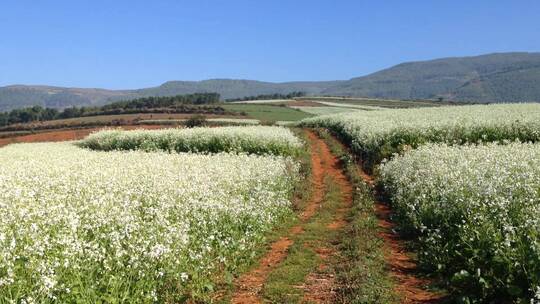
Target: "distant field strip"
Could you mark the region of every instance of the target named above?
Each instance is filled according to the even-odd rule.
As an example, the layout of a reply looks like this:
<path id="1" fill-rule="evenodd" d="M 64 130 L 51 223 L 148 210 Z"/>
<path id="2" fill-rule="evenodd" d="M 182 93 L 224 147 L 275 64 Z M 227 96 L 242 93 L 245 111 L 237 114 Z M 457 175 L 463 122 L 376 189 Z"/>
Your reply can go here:
<path id="1" fill-rule="evenodd" d="M 273 99 L 269 100 L 254 100 L 240 101 L 236 101 L 230 103 L 237 104 L 262 104 L 281 103 L 285 102 L 294 101 L 291 99 Z"/>
<path id="2" fill-rule="evenodd" d="M 298 167 L 291 159 L 285 157 L 226 154 L 199 155 L 160 152 L 148 153 L 137 151 L 99 152 L 79 148 L 69 143 L 17 144 L 0 149 L 0 275 L 0 302 L 35 303 L 101 303 L 125 300 L 131 303 L 164 303 L 183 302 L 190 298 L 206 302 L 217 283 L 225 282 L 254 258 L 254 250 L 261 245 L 267 232 L 292 213 L 289 198 L 296 179 Z"/>
<path id="3" fill-rule="evenodd" d="M 300 97 L 295 99 L 298 100 L 320 102 L 329 102 L 343 104 L 349 104 L 358 105 L 379 107 L 388 108 L 406 108 L 429 107 L 435 107 L 439 106 L 450 105 L 448 103 L 436 101 L 420 100 L 399 100 L 370 98 L 352 97 Z"/>
<path id="4" fill-rule="evenodd" d="M 474 142 L 488 142 L 509 140 L 536 141 L 540 140 L 540 104 L 503 104 L 499 105 L 453 106 L 430 108 L 375 111 L 364 111 L 345 114 L 325 115 L 302 120 L 299 125 L 313 127 L 325 127 L 339 134 L 346 142 L 350 143 L 354 151 L 362 157 L 367 168 L 371 168 L 383 159 L 389 157 L 394 153 L 432 142 L 459 144 Z"/>
<path id="5" fill-rule="evenodd" d="M 286 106 L 280 106 L 269 104 L 234 104 L 228 103 L 221 106 L 228 111 L 235 111 L 247 116 L 248 118 L 257 119 L 263 121 L 285 121 L 283 120 L 291 121 L 300 120 L 309 117 L 313 116 L 313 115 L 302 111 L 290 108 Z"/>
<path id="6" fill-rule="evenodd" d="M 323 106 L 319 107 L 313 106 L 306 107 L 302 106 L 294 106 L 290 108 L 293 108 L 298 109 L 304 112 L 316 115 L 322 115 L 333 114 L 349 112 L 354 111 L 358 111 L 361 109 L 349 108 L 341 107 Z"/>
<path id="7" fill-rule="evenodd" d="M 356 109 L 369 111 L 372 110 L 380 110 L 385 109 L 385 108 L 374 106 L 363 105 L 352 103 L 329 102 L 326 101 L 317 101 L 317 103 L 333 107 L 350 108 Z"/>
<path id="8" fill-rule="evenodd" d="M 186 129 L 140 130 L 129 131 L 115 130 L 106 130 L 91 134 L 78 144 L 83 147 L 95 150 L 109 151 L 116 150 L 172 151 L 181 152 L 206 152 L 210 153 L 227 152 L 239 152 L 259 154 L 295 155 L 302 144 L 298 138 L 287 128 L 263 126 L 250 126 L 246 127 L 195 128 Z"/>
<path id="9" fill-rule="evenodd" d="M 231 118 L 209 118 L 204 120 L 207 122 L 219 124 L 242 125 L 256 125 L 260 124 L 260 121 L 256 119 L 247 119 L 237 118 L 239 119 Z M 173 124 L 184 123 L 190 119 L 149 119 L 147 120 L 140 120 L 139 123 L 144 124 Z"/>
<path id="10" fill-rule="evenodd" d="M 419 235 L 421 247 L 419 257 L 420 261 L 434 271 L 440 272 L 451 278 L 450 283 L 457 288 L 465 288 L 473 297 L 487 303 L 503 298 L 518 298 L 534 304 L 540 299 L 540 144 L 531 144 L 512 143 L 507 145 L 453 146 L 427 145 L 397 157 L 381 166 L 380 172 L 382 184 L 391 198 L 393 209 L 403 229 Z"/>

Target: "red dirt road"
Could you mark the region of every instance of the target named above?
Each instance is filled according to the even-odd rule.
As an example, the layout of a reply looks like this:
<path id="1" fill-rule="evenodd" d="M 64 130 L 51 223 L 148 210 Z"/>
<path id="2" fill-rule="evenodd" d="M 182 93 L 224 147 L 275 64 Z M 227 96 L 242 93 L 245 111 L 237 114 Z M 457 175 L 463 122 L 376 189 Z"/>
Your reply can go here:
<path id="1" fill-rule="evenodd" d="M 77 140 L 81 139 L 85 137 L 89 134 L 95 131 L 106 128 L 112 128 L 110 127 L 101 127 L 97 128 L 80 129 L 66 130 L 62 130 L 50 131 L 28 135 L 4 138 L 0 138 L 0 147 L 10 144 L 15 143 L 47 142 L 55 142 L 62 141 Z M 127 126 L 122 126 L 118 127 L 126 130 L 137 129 L 157 129 L 162 128 L 167 126 L 151 125 L 129 125 Z"/>
<path id="2" fill-rule="evenodd" d="M 267 254 L 260 260 L 259 264 L 256 268 L 240 277 L 235 283 L 236 290 L 232 297 L 231 303 L 236 304 L 245 304 L 262 303 L 260 293 L 267 278 L 271 271 L 282 261 L 287 257 L 288 250 L 294 242 L 291 238 L 296 235 L 304 232 L 302 224 L 290 229 L 288 235 L 282 237 L 271 245 Z M 309 200 L 300 215 L 300 219 L 304 222 L 308 221 L 317 211 L 320 208 L 324 198 L 325 191 L 324 178 L 326 173 L 323 165 L 329 163 L 331 159 L 331 155 L 325 143 L 312 132 L 308 132 L 308 136 L 312 144 L 311 160 L 312 166 L 312 180 L 311 180 L 313 192 Z"/>

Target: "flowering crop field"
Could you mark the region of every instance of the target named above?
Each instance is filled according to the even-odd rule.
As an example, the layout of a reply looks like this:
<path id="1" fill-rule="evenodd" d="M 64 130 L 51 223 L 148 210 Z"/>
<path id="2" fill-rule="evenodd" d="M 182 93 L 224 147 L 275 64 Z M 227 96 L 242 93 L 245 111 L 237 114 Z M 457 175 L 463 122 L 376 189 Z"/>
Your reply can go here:
<path id="1" fill-rule="evenodd" d="M 230 281 L 233 275 L 254 258 L 256 247 L 261 245 L 267 232 L 291 214 L 290 195 L 298 173 L 298 165 L 289 157 L 222 153 L 201 155 L 180 153 L 129 151 L 102 152 L 82 149 L 70 143 L 48 143 L 44 144 L 15 144 L 0 149 L 0 303 L 94 303 L 181 302 L 191 298 L 205 301 L 217 284 Z M 94 134 L 95 143 L 104 143 L 97 139 L 117 136 L 123 139 L 124 133 L 115 131 Z M 278 130 L 278 136 L 268 130 L 274 139 L 289 134 Z M 205 130 L 193 130 L 191 134 L 210 134 Z M 129 134 L 146 134 L 140 131 Z"/>
<path id="2" fill-rule="evenodd" d="M 430 268 L 449 275 L 452 286 L 477 299 L 496 300 L 498 296 L 514 299 L 528 297 L 531 303 L 540 303 L 540 144 L 510 143 L 506 145 L 491 144 L 482 145 L 449 146 L 428 144 L 380 165 L 380 180 L 391 198 L 393 208 L 402 227 L 420 236 L 420 261 Z"/>
<path id="3" fill-rule="evenodd" d="M 415 148 L 423 144 L 431 142 L 457 144 L 509 140 L 536 141 L 540 140 L 540 104 L 503 104 L 497 105 L 456 106 L 431 108 L 355 112 L 351 113 L 320 116 L 302 120 L 300 125 L 314 127 L 324 127 L 330 129 L 339 134 L 346 141 L 350 143 L 354 152 L 361 156 L 367 169 L 371 169 L 376 164 L 395 153 L 400 151 L 409 146 Z"/>
<path id="4" fill-rule="evenodd" d="M 257 126 L 245 126 L 241 127 L 200 128 L 182 129 L 144 130 L 125 131 L 121 130 L 106 130 L 93 133 L 80 142 L 80 146 L 96 150 L 110 151 L 115 150 L 136 150 L 155 151 L 160 150 L 182 152 L 241 152 L 257 154 L 296 155 L 302 143 L 289 129 L 281 127 Z"/>

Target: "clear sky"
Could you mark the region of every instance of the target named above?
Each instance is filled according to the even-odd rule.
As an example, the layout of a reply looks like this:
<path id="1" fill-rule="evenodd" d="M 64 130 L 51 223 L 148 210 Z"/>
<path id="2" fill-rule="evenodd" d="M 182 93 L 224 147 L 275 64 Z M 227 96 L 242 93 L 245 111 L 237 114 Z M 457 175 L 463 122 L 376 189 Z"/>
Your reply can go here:
<path id="1" fill-rule="evenodd" d="M 521 51 L 540 51 L 540 1 L 470 0 L 432 1 L 288 0 L 159 1 L 87 0 L 54 1 L 0 0 L 0 86 L 12 84 L 43 84 L 63 86 L 96 87 L 116 89 L 154 86 L 168 80 L 198 80 L 210 78 L 236 78 L 274 81 L 346 79 L 367 74 L 406 61 L 431 59 L 441 57 L 475 55 L 494 52 Z"/>

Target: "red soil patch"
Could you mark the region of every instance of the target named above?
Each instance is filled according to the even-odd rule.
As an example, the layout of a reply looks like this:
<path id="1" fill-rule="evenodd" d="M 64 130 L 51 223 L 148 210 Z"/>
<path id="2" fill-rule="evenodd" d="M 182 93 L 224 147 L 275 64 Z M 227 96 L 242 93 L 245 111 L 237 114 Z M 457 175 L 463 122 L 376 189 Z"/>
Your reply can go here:
<path id="1" fill-rule="evenodd" d="M 327 248 L 316 248 L 315 251 L 323 261 L 318 267 L 318 271 L 308 275 L 304 287 L 304 297 L 302 301 L 312 303 L 330 303 L 335 297 L 337 285 L 335 275 L 330 271 L 325 261 L 330 257 L 336 253 L 332 250 Z M 331 153 L 329 147 L 323 142 L 323 151 L 325 168 L 325 174 L 331 177 L 338 188 L 341 195 L 340 199 L 342 203 L 341 207 L 334 216 L 334 220 L 327 225 L 327 229 L 336 230 L 340 229 L 347 224 L 346 215 L 352 206 L 353 196 L 353 189 L 352 185 L 344 173 L 336 156 Z M 322 141 L 318 137 L 317 140 Z"/>
<path id="2" fill-rule="evenodd" d="M 238 291 L 233 297 L 231 303 L 239 304 L 262 303 L 258 295 L 268 275 L 273 268 L 287 256 L 287 252 L 289 248 L 293 243 L 293 241 L 287 237 L 283 237 L 272 244 L 269 253 L 262 258 L 257 268 L 240 278 L 237 283 Z"/>
<path id="3" fill-rule="evenodd" d="M 268 253 L 261 259 L 257 268 L 243 275 L 235 282 L 236 290 L 232 297 L 231 303 L 236 304 L 243 304 L 262 303 L 259 294 L 270 272 L 282 261 L 286 258 L 288 249 L 294 242 L 288 237 L 283 237 L 272 244 Z M 324 197 L 325 188 L 324 183 L 325 170 L 322 163 L 327 162 L 329 153 L 328 149 L 323 141 L 318 138 L 314 133 L 310 132 L 307 134 L 312 144 L 311 158 L 312 168 L 312 180 L 313 192 L 303 211 L 300 215 L 300 219 L 304 222 L 310 219 L 320 207 Z M 289 236 L 293 236 L 304 232 L 303 227 L 300 225 L 291 228 L 289 231 Z"/>
<path id="4" fill-rule="evenodd" d="M 389 207 L 381 202 L 377 202 L 375 207 L 379 222 L 378 224 L 381 229 L 379 236 L 384 240 L 387 251 L 385 255 L 385 259 L 391 270 L 392 275 L 395 279 L 396 283 L 395 289 L 402 299 L 402 303 L 408 304 L 417 303 L 438 303 L 444 298 L 443 295 L 426 290 L 426 287 L 430 286 L 431 281 L 427 279 L 417 277 L 413 274 L 417 269 L 417 265 L 409 256 L 405 248 L 403 240 L 400 239 L 399 235 L 393 232 L 395 224 L 390 221 L 391 211 Z"/>
<path id="5" fill-rule="evenodd" d="M 79 129 L 68 130 L 64 130 L 50 131 L 28 135 L 19 136 L 4 138 L 0 138 L 0 147 L 10 144 L 15 143 L 47 142 L 55 142 L 62 141 L 77 140 L 81 139 L 85 137 L 91 133 L 105 128 L 112 128 L 110 127 L 101 127 L 97 128 Z M 126 130 L 137 129 L 157 129 L 162 128 L 167 126 L 151 125 L 141 125 L 131 126 L 122 126 L 118 127 Z"/>

